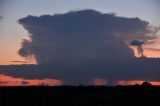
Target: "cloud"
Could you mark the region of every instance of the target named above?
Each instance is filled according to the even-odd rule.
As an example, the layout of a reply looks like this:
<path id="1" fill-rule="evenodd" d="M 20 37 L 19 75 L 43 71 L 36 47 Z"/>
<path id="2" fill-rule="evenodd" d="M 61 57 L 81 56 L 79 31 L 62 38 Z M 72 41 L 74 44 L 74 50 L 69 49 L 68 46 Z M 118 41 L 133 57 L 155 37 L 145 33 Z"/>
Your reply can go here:
<path id="1" fill-rule="evenodd" d="M 29 63 L 26 61 L 20 61 L 14 60 L 16 61 L 12 61 L 10 62 L 17 63 Z"/>
<path id="2" fill-rule="evenodd" d="M 1 17 L 0 15 L 0 22 L 3 18 L 2 15 Z"/>
<path id="3" fill-rule="evenodd" d="M 20 19 L 19 22 L 28 32 L 31 35 L 29 36 L 31 40 L 24 39 L 22 42 L 22 46 L 18 53 L 24 58 L 34 55 L 36 59 L 39 64 L 43 63 L 60 62 L 67 62 L 83 60 L 96 59 L 126 59 L 134 57 L 133 51 L 128 48 L 127 41 L 134 39 L 145 39 L 149 38 L 145 35 L 150 31 L 147 29 L 149 23 L 141 20 L 138 18 L 128 18 L 115 16 L 114 14 L 104 14 L 97 11 L 91 10 L 83 10 L 79 11 L 74 11 L 63 14 L 49 15 L 45 15 L 38 17 L 34 16 L 30 16 Z"/>
<path id="4" fill-rule="evenodd" d="M 132 40 L 131 43 L 132 46 L 136 46 L 137 48 L 138 54 L 139 56 L 143 56 L 143 51 L 144 51 L 142 47 L 142 46 L 145 42 L 138 40 Z"/>
<path id="5" fill-rule="evenodd" d="M 113 14 L 109 14 L 103 13 L 93 10 L 82 10 L 80 11 L 74 11 L 63 14 L 48 15 L 44 15 L 39 17 L 33 16 L 28 16 L 19 20 L 19 23 L 28 31 L 30 39 L 23 39 L 20 50 L 18 52 L 22 57 L 27 58 L 34 56 L 38 64 L 39 65 L 22 65 L 0 66 L 0 73 L 17 77 L 20 77 L 34 79 L 34 78 L 39 79 L 50 78 L 62 80 L 67 84 L 86 84 L 90 80 L 98 78 L 99 79 L 106 79 L 108 84 L 112 84 L 114 81 L 123 80 L 151 80 L 160 81 L 159 76 L 160 74 L 159 69 L 160 64 L 159 59 L 148 59 L 144 57 L 142 58 L 135 58 L 133 50 L 129 48 L 130 42 L 136 39 L 137 41 L 154 40 L 155 38 L 149 28 L 149 23 L 138 18 L 129 18 L 116 16 Z"/>
<path id="6" fill-rule="evenodd" d="M 134 46 L 141 46 L 145 43 L 142 41 L 136 40 L 132 40 L 134 41 L 131 41 L 131 45 Z"/>

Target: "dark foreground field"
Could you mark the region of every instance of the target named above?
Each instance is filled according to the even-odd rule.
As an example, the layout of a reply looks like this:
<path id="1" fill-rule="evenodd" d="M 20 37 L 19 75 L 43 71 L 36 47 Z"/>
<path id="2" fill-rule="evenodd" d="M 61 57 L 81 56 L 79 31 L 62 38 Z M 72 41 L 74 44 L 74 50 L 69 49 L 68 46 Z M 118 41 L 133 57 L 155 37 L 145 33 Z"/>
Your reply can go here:
<path id="1" fill-rule="evenodd" d="M 119 86 L 109 87 L 103 86 L 99 87 L 91 86 L 71 86 L 51 87 L 1 87 L 0 90 L 0 106 L 160 106 L 160 87 L 150 86 L 142 86 L 136 85 L 138 86 Z"/>

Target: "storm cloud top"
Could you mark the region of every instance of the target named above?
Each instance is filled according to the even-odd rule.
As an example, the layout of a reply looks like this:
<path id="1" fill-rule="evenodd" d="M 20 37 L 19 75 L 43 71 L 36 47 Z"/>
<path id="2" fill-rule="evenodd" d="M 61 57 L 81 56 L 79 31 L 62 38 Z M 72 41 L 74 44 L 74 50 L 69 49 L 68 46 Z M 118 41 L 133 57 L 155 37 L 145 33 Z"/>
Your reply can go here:
<path id="1" fill-rule="evenodd" d="M 34 55 L 38 63 L 65 62 L 77 61 L 95 59 L 129 59 L 134 57 L 134 53 L 128 46 L 128 41 L 131 41 L 133 39 L 148 39 L 147 34 L 149 32 L 148 27 L 149 23 L 142 20 L 138 18 L 128 18 L 115 16 L 114 14 L 107 14 L 103 13 L 93 10 L 82 10 L 80 11 L 74 11 L 63 14 L 47 15 L 43 15 L 39 17 L 33 16 L 28 16 L 19 20 L 19 23 L 27 30 L 30 35 L 30 40 L 25 39 L 23 40 L 21 49 L 19 50 L 19 54 L 24 57 L 28 57 Z"/>

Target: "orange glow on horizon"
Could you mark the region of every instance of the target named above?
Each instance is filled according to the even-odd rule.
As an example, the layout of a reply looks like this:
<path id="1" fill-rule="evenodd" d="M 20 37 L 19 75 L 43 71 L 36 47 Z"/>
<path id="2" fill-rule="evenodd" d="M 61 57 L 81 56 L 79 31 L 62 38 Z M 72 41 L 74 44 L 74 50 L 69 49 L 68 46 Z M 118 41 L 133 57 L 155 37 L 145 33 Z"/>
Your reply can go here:
<path id="1" fill-rule="evenodd" d="M 102 86 L 105 85 L 103 86 L 108 85 L 108 81 L 105 79 L 99 78 L 95 78 L 97 79 L 94 79 L 90 82 L 94 85 L 97 86 Z"/>
<path id="2" fill-rule="evenodd" d="M 14 78 L 10 76 L 6 76 L 2 74 L 0 74 L 0 86 L 36 86 L 40 85 L 44 86 L 42 85 L 51 86 L 58 86 L 63 85 L 63 81 L 55 79 L 43 79 L 41 80 L 37 79 L 33 79 L 29 80 L 29 79 L 18 78 Z"/>
<path id="3" fill-rule="evenodd" d="M 132 85 L 139 84 L 139 85 L 143 83 L 144 82 L 146 81 L 138 80 L 131 80 L 129 81 L 121 80 L 116 82 L 115 81 L 114 85 Z M 147 81 L 149 82 L 153 85 L 158 86 L 160 86 L 160 82 L 152 81 Z"/>

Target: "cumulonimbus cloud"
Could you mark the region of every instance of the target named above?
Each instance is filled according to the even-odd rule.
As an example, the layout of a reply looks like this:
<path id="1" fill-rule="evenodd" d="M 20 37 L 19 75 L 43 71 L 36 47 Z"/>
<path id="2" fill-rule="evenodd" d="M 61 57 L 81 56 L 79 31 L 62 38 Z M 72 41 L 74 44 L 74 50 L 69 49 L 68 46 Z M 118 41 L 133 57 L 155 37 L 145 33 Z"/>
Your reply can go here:
<path id="1" fill-rule="evenodd" d="M 44 15 L 39 17 L 33 16 L 28 16 L 19 20 L 19 23 L 27 30 L 29 34 L 30 40 L 26 39 L 22 40 L 22 46 L 18 52 L 21 56 L 27 58 L 31 56 L 34 56 L 38 64 L 39 65 L 34 65 L 12 66 L 8 67 L 2 66 L 0 68 L 2 70 L 7 70 L 2 72 L 8 75 L 12 75 L 16 77 L 33 78 L 54 78 L 62 80 L 68 84 L 74 84 L 85 83 L 89 80 L 95 78 L 101 78 L 108 79 L 110 82 L 120 80 L 153 80 L 160 81 L 159 77 L 160 73 L 158 70 L 160 67 L 159 59 L 148 59 L 144 57 L 139 59 L 135 58 L 133 51 L 129 47 L 131 43 L 130 42 L 136 39 L 138 41 L 144 41 L 152 39 L 153 40 L 156 36 L 152 36 L 152 32 L 149 28 L 149 23 L 138 18 L 129 18 L 116 16 L 113 14 L 107 14 L 103 13 L 93 10 L 83 10 L 79 11 L 74 11 L 63 14 L 48 15 Z"/>
<path id="2" fill-rule="evenodd" d="M 149 32 L 148 27 L 149 23 L 141 20 L 138 18 L 131 18 L 119 17 L 112 14 L 104 14 L 97 11 L 91 10 L 84 10 L 80 11 L 70 12 L 63 14 L 57 14 L 52 16 L 50 15 L 45 15 L 38 17 L 33 16 L 29 16 L 25 18 L 19 20 L 19 23 L 27 30 L 30 35 L 30 40 L 24 39 L 22 43 L 22 47 L 19 51 L 19 54 L 24 57 L 28 57 L 34 55 L 38 63 L 43 63 L 61 61 L 61 62 L 68 61 L 86 60 L 91 59 L 128 59 L 134 57 L 133 51 L 128 47 L 127 41 L 134 39 L 148 39 L 147 33 Z"/>

